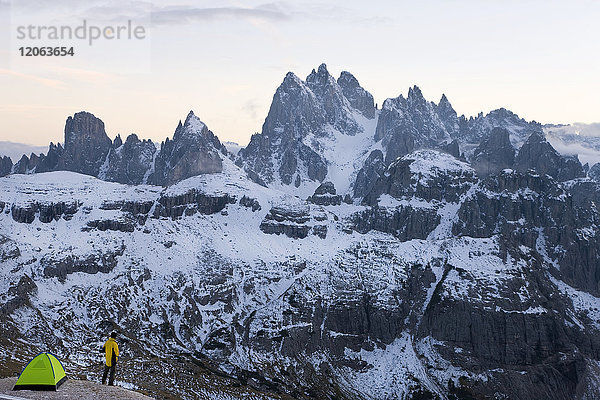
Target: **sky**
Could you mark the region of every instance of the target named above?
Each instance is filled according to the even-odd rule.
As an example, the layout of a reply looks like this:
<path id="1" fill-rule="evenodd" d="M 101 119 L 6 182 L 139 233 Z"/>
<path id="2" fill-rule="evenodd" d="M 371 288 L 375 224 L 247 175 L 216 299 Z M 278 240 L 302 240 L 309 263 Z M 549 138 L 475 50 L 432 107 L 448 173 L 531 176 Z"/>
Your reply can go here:
<path id="1" fill-rule="evenodd" d="M 135 134 L 159 142 L 172 135 L 178 122 L 192 109 L 221 140 L 246 144 L 253 133 L 260 131 L 274 93 L 288 71 L 294 72 L 303 79 L 322 62 L 336 78 L 344 69 L 354 74 L 364 88 L 373 94 L 377 103 L 408 92 L 409 86 L 418 85 L 427 99 L 437 102 L 444 92 L 458 113 L 470 116 L 504 106 L 526 119 L 546 123 L 600 123 L 600 53 L 597 48 L 600 37 L 600 1 L 539 1 L 535 0 L 473 1 L 450 0 L 442 1 L 273 1 L 134 1 L 0 0 L 0 140 L 40 145 L 63 140 L 65 118 L 84 109 L 103 119 L 109 136 Z M 19 27 L 81 26 L 82 22 L 102 28 L 128 25 L 144 27 L 144 39 L 99 39 L 90 45 L 88 40 L 18 38 Z M 44 45 L 74 47 L 75 56 L 22 57 L 18 48 Z"/>

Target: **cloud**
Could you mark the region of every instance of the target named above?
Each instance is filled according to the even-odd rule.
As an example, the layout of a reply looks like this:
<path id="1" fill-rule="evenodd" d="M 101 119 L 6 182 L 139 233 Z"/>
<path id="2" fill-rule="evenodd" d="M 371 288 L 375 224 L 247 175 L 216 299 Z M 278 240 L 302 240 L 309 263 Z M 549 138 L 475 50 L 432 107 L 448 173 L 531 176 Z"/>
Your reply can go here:
<path id="1" fill-rule="evenodd" d="M 94 70 L 88 69 L 76 68 L 59 66 L 52 69 L 57 73 L 69 79 L 72 79 L 86 82 L 87 83 L 98 83 L 103 84 L 114 81 L 117 77 L 115 75 Z"/>
<path id="2" fill-rule="evenodd" d="M 577 155 L 582 164 L 588 163 L 590 167 L 591 166 L 599 162 L 600 162 L 600 151 L 583 145 L 579 143 L 566 143 L 558 138 L 554 137 L 548 137 L 548 140 L 553 147 L 562 155 Z"/>
<path id="3" fill-rule="evenodd" d="M 251 99 L 246 102 L 243 106 L 243 110 L 249 114 L 252 119 L 256 119 L 259 117 L 258 112 L 263 109 L 262 108 L 258 102 L 255 99 Z"/>
<path id="4" fill-rule="evenodd" d="M 0 69 L 0 75 L 4 75 L 11 76 L 15 77 L 34 82 L 40 83 L 45 86 L 54 87 L 59 87 L 63 86 L 63 82 L 59 80 L 41 77 L 40 76 L 22 73 L 5 69 Z"/>
<path id="5" fill-rule="evenodd" d="M 230 18 L 238 19 L 242 18 L 247 19 L 258 19 L 270 21 L 283 21 L 292 18 L 292 13 L 288 11 L 284 11 L 279 5 L 271 3 L 249 8 L 241 7 L 224 7 L 202 8 L 190 6 L 165 7 L 153 10 L 151 16 L 153 25 L 176 25 L 198 21 L 211 21 L 219 19 Z"/>
<path id="6" fill-rule="evenodd" d="M 546 125 L 544 129 L 547 139 L 554 148 L 560 153 L 564 155 L 577 155 L 582 164 L 588 163 L 591 166 L 600 161 L 600 123 L 593 123 L 589 124 L 581 123 L 575 123 L 567 125 Z"/>

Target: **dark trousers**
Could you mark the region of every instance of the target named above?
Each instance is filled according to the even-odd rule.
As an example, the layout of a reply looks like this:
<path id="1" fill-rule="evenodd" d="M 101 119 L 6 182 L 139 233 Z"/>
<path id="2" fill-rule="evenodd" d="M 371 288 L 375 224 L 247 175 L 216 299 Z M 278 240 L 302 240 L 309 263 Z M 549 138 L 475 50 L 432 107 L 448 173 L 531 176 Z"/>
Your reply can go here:
<path id="1" fill-rule="evenodd" d="M 113 363 L 110 367 L 106 365 L 105 364 L 102 380 L 102 384 L 105 384 L 107 376 L 110 370 L 110 375 L 108 385 L 112 385 L 114 384 L 114 380 L 116 367 L 116 363 Z"/>

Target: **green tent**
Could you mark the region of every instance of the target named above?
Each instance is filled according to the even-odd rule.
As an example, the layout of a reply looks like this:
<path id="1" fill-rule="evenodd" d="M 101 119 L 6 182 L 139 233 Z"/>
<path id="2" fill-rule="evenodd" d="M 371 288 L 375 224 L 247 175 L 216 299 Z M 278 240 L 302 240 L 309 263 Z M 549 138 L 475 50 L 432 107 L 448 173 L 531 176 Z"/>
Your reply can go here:
<path id="1" fill-rule="evenodd" d="M 48 390 L 55 391 L 66 379 L 66 375 L 63 367 L 59 360 L 53 354 L 42 352 L 35 357 L 29 362 L 20 375 L 13 389 L 14 390 Z"/>

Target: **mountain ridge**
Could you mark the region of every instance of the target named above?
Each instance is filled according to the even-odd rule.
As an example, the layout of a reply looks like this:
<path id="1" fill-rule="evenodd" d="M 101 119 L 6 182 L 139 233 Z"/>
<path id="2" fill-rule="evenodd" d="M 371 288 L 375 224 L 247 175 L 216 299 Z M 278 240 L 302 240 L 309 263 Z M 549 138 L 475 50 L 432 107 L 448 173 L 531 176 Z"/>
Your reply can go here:
<path id="1" fill-rule="evenodd" d="M 40 349 L 51 349 L 74 371 L 84 373 L 98 363 L 94 355 L 108 331 L 119 330 L 124 359 L 135 360 L 121 370 L 123 380 L 154 394 L 182 398 L 209 397 L 217 382 L 239 389 L 239 397 L 345 400 L 415 398 L 448 399 L 505 398 L 592 399 L 600 390 L 600 255 L 600 184 L 586 174 L 578 159 L 560 156 L 537 127 L 505 110 L 469 119 L 458 117 L 445 95 L 436 103 L 428 102 L 416 86 L 377 110 L 364 90 L 347 73 L 334 80 L 323 64 L 304 81 L 290 72 L 278 90 L 262 130 L 238 157 L 227 153 L 219 140 L 192 112 L 154 152 L 143 150 L 155 144 L 133 136 L 106 142 L 104 129 L 91 113 L 73 117 L 66 131 L 79 133 L 79 126 L 89 126 L 83 150 L 100 149 L 85 159 L 69 156 L 74 144 L 53 145 L 52 154 L 25 160 L 22 165 L 67 165 L 129 182 L 110 182 L 72 170 L 5 175 L 0 181 L 0 350 L 22 361 Z M 14 360 L 0 359 L 3 370 L 14 370 Z M 137 179 L 152 184 L 130 184 Z"/>

